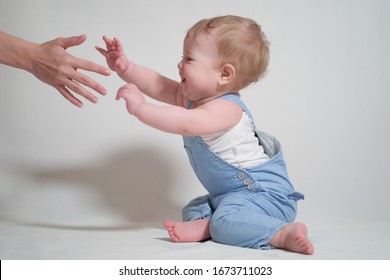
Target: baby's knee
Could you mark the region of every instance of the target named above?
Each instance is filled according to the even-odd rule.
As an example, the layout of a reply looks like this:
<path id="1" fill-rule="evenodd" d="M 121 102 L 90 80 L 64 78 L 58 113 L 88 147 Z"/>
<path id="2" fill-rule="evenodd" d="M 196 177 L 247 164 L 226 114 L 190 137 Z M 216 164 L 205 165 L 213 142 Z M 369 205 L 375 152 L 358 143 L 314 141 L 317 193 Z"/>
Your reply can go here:
<path id="1" fill-rule="evenodd" d="M 211 220 L 210 225 L 210 232 L 211 238 L 215 241 L 219 243 L 224 243 L 225 245 L 224 239 L 226 239 L 227 232 L 223 230 L 223 223 L 222 219 L 224 218 L 214 219 L 214 216 Z"/>
<path id="2" fill-rule="evenodd" d="M 213 216 L 210 222 L 210 234 L 212 239 L 216 242 L 229 245 L 237 245 L 240 233 L 239 232 L 240 230 L 236 227 L 235 223 L 233 223 L 229 220 L 229 216 L 217 217 Z"/>

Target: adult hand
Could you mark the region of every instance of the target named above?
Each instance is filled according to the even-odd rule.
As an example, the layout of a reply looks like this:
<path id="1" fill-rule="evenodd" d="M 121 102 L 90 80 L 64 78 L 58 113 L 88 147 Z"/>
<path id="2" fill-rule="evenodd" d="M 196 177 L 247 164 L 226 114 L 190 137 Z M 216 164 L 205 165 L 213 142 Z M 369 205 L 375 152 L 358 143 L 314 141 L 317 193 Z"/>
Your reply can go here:
<path id="1" fill-rule="evenodd" d="M 69 101 L 78 107 L 82 107 L 83 103 L 70 92 L 72 91 L 84 97 L 95 104 L 99 99 L 84 87 L 88 87 L 103 95 L 107 92 L 104 87 L 86 75 L 79 72 L 78 69 L 89 71 L 108 76 L 111 72 L 106 68 L 90 61 L 78 58 L 71 55 L 66 52 L 67 48 L 82 44 L 86 39 L 86 35 L 82 35 L 65 38 L 59 38 L 40 44 L 35 45 L 29 53 L 30 59 L 30 69 L 26 69 L 42 81 L 54 87 Z"/>

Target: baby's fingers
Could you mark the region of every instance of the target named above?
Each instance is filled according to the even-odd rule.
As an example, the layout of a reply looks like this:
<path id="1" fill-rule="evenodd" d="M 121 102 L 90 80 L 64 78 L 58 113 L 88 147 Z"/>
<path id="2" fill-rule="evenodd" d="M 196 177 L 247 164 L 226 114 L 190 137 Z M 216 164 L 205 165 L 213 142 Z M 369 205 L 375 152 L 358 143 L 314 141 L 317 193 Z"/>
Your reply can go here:
<path id="1" fill-rule="evenodd" d="M 107 49 L 107 51 L 113 51 L 117 50 L 117 41 L 116 43 L 115 38 L 112 40 L 106 36 L 104 34 L 103 39 L 106 45 Z"/>
<path id="2" fill-rule="evenodd" d="M 119 99 L 124 97 L 119 93 L 117 93 L 116 98 L 116 100 L 121 100 Z"/>
<path id="3" fill-rule="evenodd" d="M 107 50 L 104 49 L 98 46 L 95 46 L 95 49 L 104 56 L 106 57 L 107 55 Z"/>
<path id="4" fill-rule="evenodd" d="M 120 40 L 116 37 L 114 37 L 113 42 L 115 45 L 116 50 L 122 52 L 123 50 L 122 44 Z"/>
<path id="5" fill-rule="evenodd" d="M 116 100 L 120 100 L 121 98 L 125 99 L 126 93 L 124 90 L 119 89 L 116 96 Z"/>
<path id="6" fill-rule="evenodd" d="M 119 100 L 121 98 L 125 99 L 125 98 L 131 91 L 135 86 L 136 85 L 130 84 L 126 84 L 122 86 L 118 89 L 117 93 L 116 100 Z"/>

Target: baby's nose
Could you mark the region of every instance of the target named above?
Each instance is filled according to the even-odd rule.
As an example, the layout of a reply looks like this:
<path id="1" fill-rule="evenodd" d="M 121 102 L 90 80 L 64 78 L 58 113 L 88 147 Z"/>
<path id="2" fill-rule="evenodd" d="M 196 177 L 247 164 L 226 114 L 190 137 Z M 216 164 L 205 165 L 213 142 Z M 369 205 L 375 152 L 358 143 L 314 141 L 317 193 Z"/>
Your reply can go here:
<path id="1" fill-rule="evenodd" d="M 183 60 L 181 60 L 178 64 L 177 66 L 179 69 L 180 70 L 184 69 L 183 68 Z"/>

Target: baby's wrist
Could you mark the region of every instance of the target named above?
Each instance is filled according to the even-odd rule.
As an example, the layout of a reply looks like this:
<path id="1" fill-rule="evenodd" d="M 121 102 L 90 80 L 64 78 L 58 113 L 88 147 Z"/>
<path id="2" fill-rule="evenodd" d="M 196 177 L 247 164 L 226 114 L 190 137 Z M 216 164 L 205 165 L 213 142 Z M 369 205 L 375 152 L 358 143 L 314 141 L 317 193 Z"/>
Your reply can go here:
<path id="1" fill-rule="evenodd" d="M 123 79 L 126 80 L 126 78 L 124 78 L 130 74 L 127 73 L 130 73 L 131 69 L 131 65 L 133 64 L 129 61 L 127 61 L 127 64 L 126 62 L 124 69 L 120 71 L 116 71 L 119 76 Z"/>
<path id="2" fill-rule="evenodd" d="M 135 107 L 134 105 L 133 113 L 132 115 L 139 119 L 142 117 L 142 108 L 145 104 L 146 103 L 144 100 L 143 102 L 139 102 Z"/>

